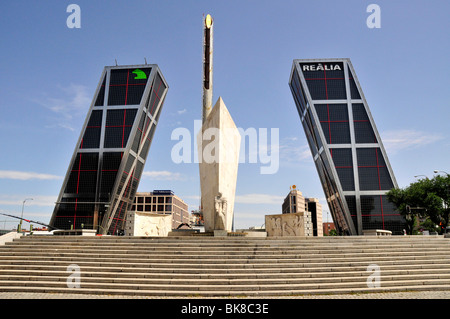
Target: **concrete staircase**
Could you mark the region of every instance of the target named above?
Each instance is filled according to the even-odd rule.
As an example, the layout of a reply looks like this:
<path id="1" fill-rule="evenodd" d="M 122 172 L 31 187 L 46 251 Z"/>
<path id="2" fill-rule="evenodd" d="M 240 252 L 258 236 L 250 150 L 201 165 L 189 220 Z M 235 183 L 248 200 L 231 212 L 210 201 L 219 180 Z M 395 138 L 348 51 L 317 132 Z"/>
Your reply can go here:
<path id="1" fill-rule="evenodd" d="M 207 297 L 222 296 L 280 296 L 310 294 L 323 294 L 417 290 L 450 290 L 450 239 L 431 236 L 354 237 L 264 238 L 232 237 L 225 238 L 203 237 L 178 237 L 154 238 L 101 236 L 97 237 L 71 236 L 26 236 L 0 246 L 0 292 L 36 292 L 137 295 L 156 296 L 203 296 Z M 78 265 L 81 275 L 79 288 L 68 288 L 67 277 L 73 279 L 74 273 L 67 268 L 71 265 Z M 368 278 L 376 273 L 367 270 L 371 264 L 377 265 L 381 273 L 379 287 L 368 287 Z M 77 281 L 69 280 L 72 285 Z"/>

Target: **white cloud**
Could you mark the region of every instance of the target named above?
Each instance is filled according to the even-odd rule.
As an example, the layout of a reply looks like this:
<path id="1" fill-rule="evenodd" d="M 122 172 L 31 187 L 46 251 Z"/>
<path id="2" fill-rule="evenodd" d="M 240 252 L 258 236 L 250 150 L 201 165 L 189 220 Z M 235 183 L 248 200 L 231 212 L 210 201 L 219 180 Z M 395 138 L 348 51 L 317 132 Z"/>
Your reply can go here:
<path id="1" fill-rule="evenodd" d="M 48 125 L 44 126 L 47 128 L 60 128 L 67 129 L 71 131 L 75 131 L 75 128 L 68 124 L 62 123 L 56 123 L 58 124 Z"/>
<path id="2" fill-rule="evenodd" d="M 253 194 L 237 195 L 236 195 L 235 199 L 235 203 L 246 204 L 271 204 L 280 205 L 281 208 L 281 206 L 284 200 L 285 196 L 280 196 L 267 194 L 255 193 L 251 193 Z"/>
<path id="3" fill-rule="evenodd" d="M 61 89 L 67 97 L 62 99 L 60 98 L 48 98 L 45 106 L 55 112 L 64 114 L 66 116 L 72 116 L 69 112 L 78 111 L 84 111 L 90 106 L 91 98 L 87 95 L 88 90 L 86 86 L 74 84 L 70 84 L 67 88 L 61 88 Z"/>
<path id="4" fill-rule="evenodd" d="M 31 172 L 13 171 L 5 170 L 0 170 L 0 179 L 4 179 L 23 180 L 31 180 L 35 179 L 42 180 L 56 180 L 63 179 L 61 178 L 63 177 L 49 174 L 47 174 Z"/>
<path id="5" fill-rule="evenodd" d="M 382 133 L 382 138 L 383 144 L 388 152 L 393 153 L 401 150 L 412 149 L 418 148 L 426 145 L 434 143 L 444 138 L 442 135 L 435 133 L 429 133 L 420 131 L 412 130 L 393 130 Z"/>
<path id="6" fill-rule="evenodd" d="M 86 86 L 75 84 L 71 84 L 67 87 L 59 87 L 61 94 L 62 92 L 63 97 L 46 97 L 38 99 L 34 99 L 33 101 L 45 107 L 58 115 L 53 121 L 58 124 L 47 125 L 46 127 L 49 128 L 58 127 L 74 131 L 71 121 L 73 118 L 84 115 L 89 108 L 92 100 L 92 98 L 88 93 L 88 89 Z"/>
<path id="7" fill-rule="evenodd" d="M 309 146 L 306 144 L 300 145 L 297 137 L 287 137 L 283 138 L 280 144 L 280 157 L 282 161 L 287 162 L 308 162 L 312 160 L 311 152 Z"/>
<path id="8" fill-rule="evenodd" d="M 24 199 L 28 198 L 25 205 L 28 206 L 40 206 L 49 207 L 47 206 L 53 207 L 57 200 L 57 196 L 33 195 L 8 195 L 2 194 L 0 197 L 0 205 L 7 205 L 22 206 Z"/>
<path id="9" fill-rule="evenodd" d="M 185 180 L 185 178 L 182 174 L 168 171 L 144 171 L 142 175 L 143 177 L 147 177 L 158 180 L 168 180 L 172 181 L 175 180 L 182 181 L 180 180 Z"/>
<path id="10" fill-rule="evenodd" d="M 181 196 L 186 199 L 190 199 L 199 201 L 201 197 L 200 195 L 188 195 L 184 196 Z"/>
<path id="11" fill-rule="evenodd" d="M 187 112 L 187 109 L 185 108 L 182 110 L 177 111 L 178 115 L 181 115 Z"/>

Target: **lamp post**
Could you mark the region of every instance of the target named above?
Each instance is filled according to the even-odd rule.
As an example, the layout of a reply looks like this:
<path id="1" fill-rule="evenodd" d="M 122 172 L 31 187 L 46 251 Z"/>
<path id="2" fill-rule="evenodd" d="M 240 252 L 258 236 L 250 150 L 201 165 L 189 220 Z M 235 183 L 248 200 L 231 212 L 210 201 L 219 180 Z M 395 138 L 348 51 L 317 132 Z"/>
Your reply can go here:
<path id="1" fill-rule="evenodd" d="M 448 210 L 449 206 L 448 201 L 447 203 L 445 199 L 443 199 L 444 205 L 444 209 L 447 210 Z M 450 176 L 450 174 L 444 171 L 436 170 L 434 170 L 435 175 L 436 174 L 440 172 L 445 173 L 449 178 Z M 450 190 L 448 187 L 446 190 L 447 196 L 447 201 L 448 199 L 448 195 L 450 191 Z M 444 232 L 445 234 L 446 230 L 445 228 L 448 226 L 446 225 L 442 226 L 444 227 Z M 448 218 L 447 220 L 447 225 L 448 223 Z"/>
<path id="2" fill-rule="evenodd" d="M 24 209 L 24 205 L 27 200 L 33 200 L 33 198 L 27 198 L 23 200 L 22 210 L 21 215 L 21 220 L 20 220 L 18 232 L 21 232 L 22 228 L 23 216 Z"/>

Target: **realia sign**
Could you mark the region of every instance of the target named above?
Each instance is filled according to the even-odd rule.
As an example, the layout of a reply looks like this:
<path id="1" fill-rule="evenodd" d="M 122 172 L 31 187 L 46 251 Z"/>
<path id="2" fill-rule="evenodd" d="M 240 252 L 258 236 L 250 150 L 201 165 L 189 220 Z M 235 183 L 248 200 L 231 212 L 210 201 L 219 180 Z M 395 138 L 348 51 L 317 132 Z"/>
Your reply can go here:
<path id="1" fill-rule="evenodd" d="M 319 63 L 315 64 L 303 64 L 302 66 L 302 70 L 305 71 L 329 71 L 342 70 L 340 65 L 338 64 L 326 64 Z"/>

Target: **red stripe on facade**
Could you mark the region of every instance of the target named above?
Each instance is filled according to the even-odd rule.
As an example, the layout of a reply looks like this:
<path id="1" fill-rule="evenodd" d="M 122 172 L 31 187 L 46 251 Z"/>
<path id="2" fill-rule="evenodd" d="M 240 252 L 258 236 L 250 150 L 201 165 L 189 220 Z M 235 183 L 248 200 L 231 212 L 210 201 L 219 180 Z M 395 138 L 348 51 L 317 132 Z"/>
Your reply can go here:
<path id="1" fill-rule="evenodd" d="M 327 120 L 329 121 L 320 121 L 320 123 L 348 123 L 349 121 L 342 120 L 336 121 L 331 121 Z"/>
<path id="2" fill-rule="evenodd" d="M 79 156 L 78 174 L 77 179 L 77 189 L 76 193 L 78 194 L 79 190 L 79 186 L 80 176 L 81 167 L 82 153 L 80 153 Z"/>
<path id="3" fill-rule="evenodd" d="M 160 99 L 158 95 L 162 82 L 161 83 L 160 81 L 159 86 L 156 92 L 155 93 L 155 94 L 159 101 Z M 150 112 L 150 113 L 154 114 L 153 113 L 154 106 L 156 102 L 156 98 L 153 103 L 152 108 Z"/>
<path id="4" fill-rule="evenodd" d="M 328 101 L 328 96 L 327 85 L 327 81 L 326 72 L 324 69 L 324 78 L 325 84 L 326 94 L 326 98 Z"/>
<path id="5" fill-rule="evenodd" d="M 324 77 L 326 78 L 306 78 L 304 79 L 310 81 L 313 80 L 345 80 L 345 78 L 328 78 Z"/>
<path id="6" fill-rule="evenodd" d="M 385 166 L 381 166 L 375 165 L 377 166 L 358 166 L 358 168 L 374 168 L 387 167 Z"/>
<path id="7" fill-rule="evenodd" d="M 128 127 L 132 127 L 132 125 L 111 125 L 109 126 L 104 126 L 107 128 L 117 128 Z"/>
<path id="8" fill-rule="evenodd" d="M 146 85 L 146 83 L 136 83 L 134 84 L 110 84 L 110 86 L 124 86 L 128 85 L 129 86 L 133 86 Z"/>
<path id="9" fill-rule="evenodd" d="M 376 153 L 377 165 L 377 169 L 379 185 L 379 190 L 381 190 L 381 182 L 379 166 L 378 154 L 378 150 L 376 149 L 375 148 Z M 382 197 L 380 194 L 380 197 L 381 213 L 383 229 L 385 229 L 384 219 L 384 215 L 383 204 Z"/>
<path id="10" fill-rule="evenodd" d="M 328 120 L 329 136 L 329 143 L 332 144 L 331 133 L 331 123 L 330 119 L 329 104 L 327 104 L 327 110 Z M 327 94 L 327 98 L 328 100 L 328 96 Z"/>
<path id="11" fill-rule="evenodd" d="M 377 149 L 375 149 L 376 153 L 377 165 L 378 178 L 379 184 L 379 190 L 381 190 L 381 185 L 380 170 L 379 171 L 380 165 L 379 167 L 378 153 Z"/>
<path id="12" fill-rule="evenodd" d="M 331 133 L 330 115 L 329 110 L 329 104 L 327 104 L 328 123 L 329 131 L 329 144 L 332 144 Z M 328 101 L 328 97 L 327 82 L 326 71 L 324 69 L 324 76 L 325 86 L 326 94 L 326 98 Z M 332 156 L 332 151 L 331 154 Z"/>
<path id="13" fill-rule="evenodd" d="M 122 149 L 124 146 L 123 147 L 124 142 L 124 136 L 125 132 L 124 134 L 125 129 L 126 113 L 126 108 L 124 111 L 123 123 L 122 128 Z"/>
<path id="14" fill-rule="evenodd" d="M 57 218 L 72 218 L 75 216 L 73 215 L 69 216 L 54 216 Z M 93 216 L 77 216 L 80 218 L 93 218 Z M 68 203 L 63 203 L 66 204 L 70 204 Z"/>
<path id="15" fill-rule="evenodd" d="M 127 79 L 126 88 L 125 101 L 125 105 L 127 105 L 127 100 L 128 90 L 129 82 L 128 84 L 129 80 L 129 69 L 127 72 Z"/>

